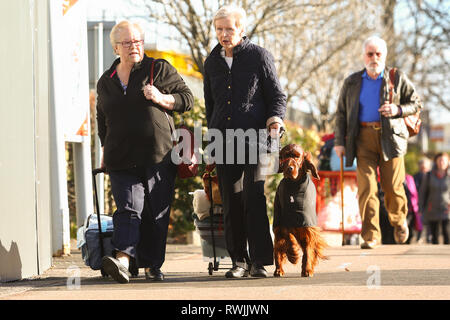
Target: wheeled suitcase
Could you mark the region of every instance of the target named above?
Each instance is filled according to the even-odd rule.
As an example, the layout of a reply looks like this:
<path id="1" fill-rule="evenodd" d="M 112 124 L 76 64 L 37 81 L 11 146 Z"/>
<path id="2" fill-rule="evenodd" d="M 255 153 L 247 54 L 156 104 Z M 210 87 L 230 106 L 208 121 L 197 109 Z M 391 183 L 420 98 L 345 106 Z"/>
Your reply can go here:
<path id="1" fill-rule="evenodd" d="M 201 238 L 202 252 L 204 257 L 213 259 L 208 263 L 208 271 L 209 275 L 213 275 L 213 271 L 217 271 L 220 269 L 228 269 L 227 267 L 223 268 L 219 267 L 221 259 L 229 257 L 225 241 L 223 219 L 223 209 L 221 205 L 215 205 L 213 199 L 213 193 L 212 178 L 210 174 L 207 177 L 207 181 L 209 197 L 211 204 L 209 212 L 209 217 L 204 219 L 204 221 L 196 220 L 194 222 L 197 230 Z"/>
<path id="2" fill-rule="evenodd" d="M 101 270 L 102 276 L 108 276 L 102 269 L 102 258 L 106 255 L 112 255 L 113 247 L 111 241 L 113 233 L 113 222 L 111 216 L 103 215 L 100 214 L 97 190 L 95 175 L 106 171 L 102 169 L 94 169 L 92 172 L 96 213 L 89 215 L 86 219 L 84 225 L 79 228 L 77 234 L 77 247 L 81 250 L 83 259 L 86 265 L 90 267 L 94 270 Z"/>

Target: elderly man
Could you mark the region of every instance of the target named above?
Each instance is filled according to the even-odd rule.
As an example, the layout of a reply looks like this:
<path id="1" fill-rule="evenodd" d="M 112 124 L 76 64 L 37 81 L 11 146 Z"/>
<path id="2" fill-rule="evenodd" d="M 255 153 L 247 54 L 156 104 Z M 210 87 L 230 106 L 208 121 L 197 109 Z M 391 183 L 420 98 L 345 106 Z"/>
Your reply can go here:
<path id="1" fill-rule="evenodd" d="M 357 163 L 358 200 L 362 223 L 361 235 L 364 241 L 360 247 L 364 249 L 373 249 L 381 244 L 381 235 L 379 223 L 379 200 L 377 196 L 377 167 L 379 167 L 381 187 L 385 194 L 385 203 L 390 223 L 394 228 L 394 238 L 397 243 L 405 243 L 409 234 L 406 218 L 407 214 L 407 200 L 403 186 L 405 179 L 405 166 L 403 157 L 407 150 L 407 140 L 409 136 L 403 117 L 416 113 L 422 106 L 418 96 L 413 85 L 404 73 L 400 71 L 396 72 L 394 94 L 391 104 L 388 100 L 389 69 L 385 67 L 387 48 L 384 40 L 373 35 L 363 43 L 363 58 L 365 69 L 355 73 L 346 78 L 340 92 L 336 116 L 336 134 L 335 150 L 338 156 L 346 155 L 346 165 L 350 166 L 356 156 Z"/>
<path id="2" fill-rule="evenodd" d="M 243 9 L 232 6 L 224 6 L 218 10 L 213 21 L 219 43 L 212 51 L 205 61 L 204 92 L 208 128 L 217 130 L 225 136 L 229 132 L 264 130 L 268 129 L 278 133 L 282 125 L 286 107 L 286 97 L 282 91 L 277 75 L 272 55 L 266 50 L 254 44 L 244 35 L 246 14 Z M 224 139 L 224 153 L 228 157 L 224 163 L 216 159 L 217 171 L 224 212 L 225 235 L 227 248 L 233 263 L 233 268 L 224 275 L 228 278 L 247 277 L 249 268 L 252 277 L 268 277 L 264 266 L 273 264 L 273 245 L 270 233 L 264 190 L 264 177 L 261 173 L 261 161 L 250 161 L 255 152 L 250 152 L 252 141 L 248 141 L 244 146 L 245 160 L 230 156 L 240 152 L 234 143 L 244 140 L 234 137 Z"/>

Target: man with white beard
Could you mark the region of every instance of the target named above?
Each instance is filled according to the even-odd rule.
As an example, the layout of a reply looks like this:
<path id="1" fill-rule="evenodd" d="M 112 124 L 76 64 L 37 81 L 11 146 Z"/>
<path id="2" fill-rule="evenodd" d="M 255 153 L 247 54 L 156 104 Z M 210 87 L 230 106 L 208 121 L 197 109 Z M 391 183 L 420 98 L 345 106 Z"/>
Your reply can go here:
<path id="1" fill-rule="evenodd" d="M 364 241 L 361 245 L 361 249 L 373 249 L 381 245 L 381 233 L 379 223 L 379 200 L 377 194 L 377 173 L 379 169 L 380 183 L 385 195 L 385 203 L 390 223 L 394 228 L 394 237 L 397 243 L 405 243 L 409 234 L 406 218 L 408 210 L 407 200 L 403 185 L 405 178 L 405 166 L 403 157 L 406 153 L 409 134 L 403 118 L 409 115 L 414 114 L 423 107 L 413 85 L 404 73 L 398 70 L 395 74 L 393 101 L 389 103 L 389 74 L 390 68 L 385 67 L 387 51 L 386 41 L 376 36 L 372 36 L 363 43 L 363 58 L 365 69 L 355 73 L 346 78 L 340 92 L 336 114 L 335 133 L 335 150 L 338 156 L 345 156 L 346 166 L 351 166 L 356 156 L 357 164 L 358 199 L 362 223 L 361 235 Z"/>

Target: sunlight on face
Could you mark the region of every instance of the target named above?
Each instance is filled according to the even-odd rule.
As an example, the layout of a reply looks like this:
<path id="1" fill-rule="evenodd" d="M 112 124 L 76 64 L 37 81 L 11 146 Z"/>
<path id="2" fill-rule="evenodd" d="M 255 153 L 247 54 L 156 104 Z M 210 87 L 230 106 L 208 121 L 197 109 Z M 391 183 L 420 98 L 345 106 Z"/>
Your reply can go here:
<path id="1" fill-rule="evenodd" d="M 143 39 L 138 29 L 131 27 L 126 27 L 121 30 L 119 38 L 116 45 L 116 51 L 120 57 L 122 61 L 132 63 L 140 62 L 143 58 L 144 52 L 144 46 L 143 42 L 137 42 Z"/>
<path id="2" fill-rule="evenodd" d="M 381 46 L 376 43 L 368 43 L 364 51 L 363 60 L 364 58 L 364 64 L 368 72 L 372 74 L 380 74 L 385 67 L 386 55 L 384 51 Z"/>
<path id="3" fill-rule="evenodd" d="M 215 25 L 216 34 L 219 42 L 227 51 L 231 50 L 235 47 L 241 42 L 243 34 L 243 30 L 242 26 L 237 28 L 236 23 L 236 19 L 231 16 L 229 17 L 223 18 L 216 20 Z"/>

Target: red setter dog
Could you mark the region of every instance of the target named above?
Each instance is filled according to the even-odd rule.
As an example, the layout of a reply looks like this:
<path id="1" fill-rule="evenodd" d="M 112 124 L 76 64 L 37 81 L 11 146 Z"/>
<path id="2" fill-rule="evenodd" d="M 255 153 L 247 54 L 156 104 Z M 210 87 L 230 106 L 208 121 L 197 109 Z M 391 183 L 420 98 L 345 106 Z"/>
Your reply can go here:
<path id="1" fill-rule="evenodd" d="M 293 264 L 297 264 L 300 256 L 300 250 L 303 250 L 301 277 L 312 277 L 314 273 L 314 268 L 317 264 L 319 259 L 328 259 L 324 254 L 324 249 L 327 245 L 320 233 L 320 228 L 316 227 L 317 222 L 316 211 L 316 189 L 311 179 L 308 174 L 309 171 L 315 179 L 319 179 L 317 170 L 311 160 L 311 154 L 308 152 L 304 152 L 300 146 L 295 144 L 291 144 L 284 147 L 280 152 L 280 163 L 279 172 L 282 172 L 284 176 L 277 189 L 274 206 L 274 216 L 273 229 L 275 238 L 274 243 L 274 254 L 276 269 L 274 273 L 275 278 L 284 275 L 283 265 L 287 259 Z"/>

